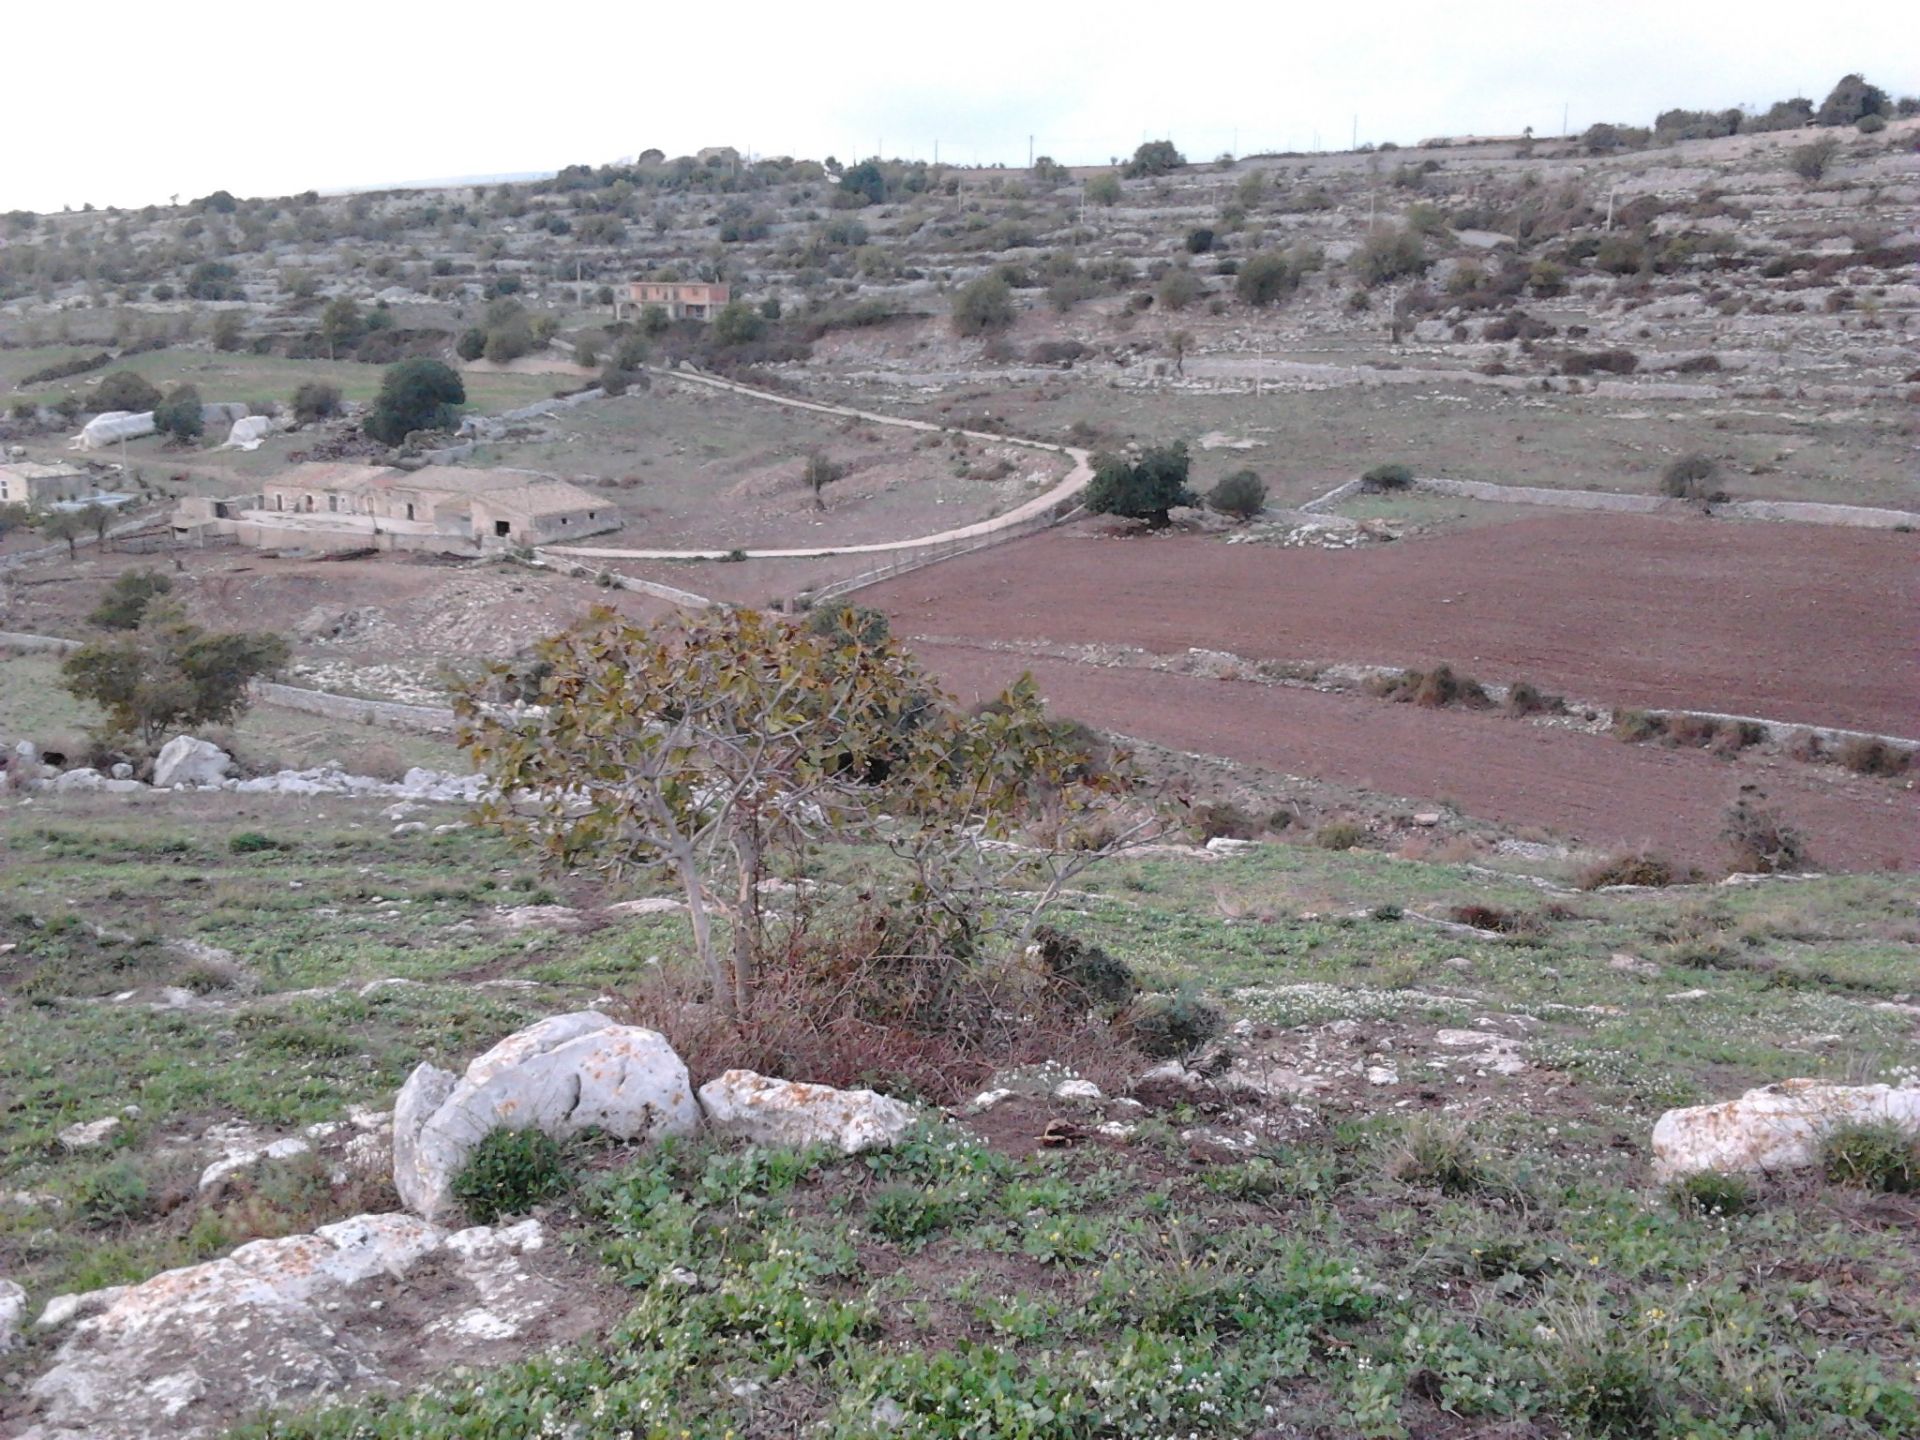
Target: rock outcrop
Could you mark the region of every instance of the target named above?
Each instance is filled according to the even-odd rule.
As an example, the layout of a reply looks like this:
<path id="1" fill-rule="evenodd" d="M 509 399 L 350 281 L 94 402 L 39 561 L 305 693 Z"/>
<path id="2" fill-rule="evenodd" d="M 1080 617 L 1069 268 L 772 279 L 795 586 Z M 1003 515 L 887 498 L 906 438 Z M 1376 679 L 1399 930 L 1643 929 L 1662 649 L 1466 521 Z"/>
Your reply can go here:
<path id="1" fill-rule="evenodd" d="M 1809 1079 L 1793 1079 L 1749 1091 L 1734 1101 L 1668 1111 L 1657 1121 L 1652 1134 L 1654 1177 L 1661 1182 L 1704 1171 L 1762 1172 L 1803 1167 L 1815 1163 L 1823 1137 L 1840 1126 L 1866 1122 L 1889 1122 L 1920 1136 L 1920 1087 L 1896 1088 L 1884 1084 L 1851 1086 Z"/>
<path id="2" fill-rule="evenodd" d="M 471 1062 L 462 1076 L 424 1064 L 416 1068 L 396 1098 L 393 1134 L 394 1181 L 404 1205 L 430 1220 L 452 1211 L 452 1181 L 477 1144 L 495 1129 L 536 1128 L 559 1137 L 596 1127 L 620 1139 L 641 1140 L 696 1131 L 700 1119 L 685 1066 L 662 1035 L 650 1030 L 621 1025 L 593 1011 L 548 1018 L 511 1036 Z"/>
<path id="3" fill-rule="evenodd" d="M 307 1404 L 328 1393 L 390 1385 L 439 1364 L 484 1362 L 574 1334 L 566 1319 L 568 1292 L 525 1259 L 545 1244 L 540 1222 L 449 1232 L 409 1215 L 375 1213 L 324 1226 L 315 1233 L 251 1242 L 224 1259 L 160 1274 L 140 1283 L 54 1302 L 40 1324 L 72 1324 L 50 1368 L 27 1388 L 39 1411 L 21 1440 L 139 1440 L 162 1435 L 181 1440 L 216 1435 L 263 1406 Z"/>
<path id="4" fill-rule="evenodd" d="M 765 1077 L 751 1070 L 730 1070 L 700 1087 L 699 1098 L 710 1125 L 718 1132 L 768 1146 L 797 1148 L 826 1143 L 849 1155 L 894 1144 L 916 1121 L 913 1107 L 870 1090 L 848 1090 Z"/>

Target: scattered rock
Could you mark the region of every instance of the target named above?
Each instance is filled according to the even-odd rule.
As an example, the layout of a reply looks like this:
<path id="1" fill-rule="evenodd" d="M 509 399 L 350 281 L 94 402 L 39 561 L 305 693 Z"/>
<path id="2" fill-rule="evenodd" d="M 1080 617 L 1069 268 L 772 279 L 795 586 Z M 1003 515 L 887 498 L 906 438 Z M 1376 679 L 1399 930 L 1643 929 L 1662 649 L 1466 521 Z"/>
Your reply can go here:
<path id="1" fill-rule="evenodd" d="M 183 786 L 216 786 L 224 779 L 232 757 L 211 743 L 186 734 L 174 737 L 163 746 L 155 761 L 153 783 L 156 788 L 171 788 Z"/>
<path id="2" fill-rule="evenodd" d="M 1609 968 L 1617 971 L 1644 976 L 1658 976 L 1661 968 L 1652 962 L 1627 953 L 1613 953 L 1609 961 Z"/>
<path id="3" fill-rule="evenodd" d="M 1842 1124 L 1887 1121 L 1920 1136 L 1920 1086 L 1897 1089 L 1884 1084 L 1851 1086 L 1810 1079 L 1792 1079 L 1745 1092 L 1739 1099 L 1711 1105 L 1671 1110 L 1661 1116 L 1652 1132 L 1654 1178 L 1662 1181 L 1702 1171 L 1759 1172 L 1802 1167 L 1815 1162 L 1822 1136 Z"/>
<path id="4" fill-rule="evenodd" d="M 403 821 L 392 826 L 391 834 L 396 837 L 424 833 L 428 827 L 423 821 Z"/>
<path id="5" fill-rule="evenodd" d="M 710 1125 L 719 1132 L 771 1146 L 798 1148 L 817 1143 L 831 1144 L 847 1155 L 892 1145 L 916 1122 L 913 1107 L 870 1090 L 846 1090 L 767 1077 L 749 1070 L 731 1070 L 702 1086 L 698 1095 Z"/>
<path id="6" fill-rule="evenodd" d="M 620 1139 L 633 1140 L 694 1132 L 700 1120 L 685 1065 L 657 1031 L 619 1025 L 595 1011 L 552 1017 L 514 1034 L 471 1062 L 462 1077 L 426 1064 L 417 1067 L 398 1094 L 393 1119 L 394 1182 L 404 1204 L 427 1219 L 437 1219 L 452 1209 L 451 1183 L 473 1148 L 496 1128 L 536 1128 L 561 1137 L 595 1126 Z"/>
<path id="7" fill-rule="evenodd" d="M 1441 824 L 1443 817 L 1440 812 L 1416 812 L 1412 817 L 1412 824 L 1421 828 L 1434 828 Z"/>
<path id="8" fill-rule="evenodd" d="M 325 1394 L 383 1384 L 426 1360 L 484 1362 L 487 1342 L 548 1338 L 555 1325 L 566 1328 L 569 1293 L 524 1262 L 545 1240 L 539 1222 L 450 1233 L 409 1215 L 376 1213 L 321 1227 L 316 1233 L 251 1242 L 220 1261 L 162 1273 L 138 1284 L 57 1300 L 40 1322 L 73 1324 L 52 1365 L 27 1391 L 40 1407 L 38 1428 L 26 1433 L 48 1440 L 138 1440 L 161 1435 L 186 1440 L 218 1434 L 262 1407 L 303 1404 Z M 437 1312 L 421 1322 L 354 1324 L 366 1316 L 383 1317 L 384 1296 L 428 1268 L 432 1272 L 411 1288 Z"/>
<path id="9" fill-rule="evenodd" d="M 499 924 L 510 930 L 524 930 L 528 929 L 574 931 L 582 928 L 585 922 L 581 912 L 571 907 L 560 905 L 528 905 L 516 907 L 498 907 L 494 913 Z"/>
<path id="10" fill-rule="evenodd" d="M 1220 836 L 1209 839 L 1206 843 L 1205 849 L 1212 854 L 1226 856 L 1248 854 L 1260 849 L 1260 842 L 1252 840 Z"/>
<path id="11" fill-rule="evenodd" d="M 686 909 L 684 901 L 670 897 L 648 897 L 610 904 L 603 909 L 605 914 L 624 917 L 674 913 Z"/>
<path id="12" fill-rule="evenodd" d="M 27 1294 L 23 1287 L 15 1282 L 0 1277 L 0 1353 L 6 1352 L 19 1343 L 19 1333 L 26 1314 L 27 1304 Z"/>
<path id="13" fill-rule="evenodd" d="M 79 1122 L 60 1130 L 58 1137 L 62 1145 L 70 1151 L 95 1148 L 104 1144 L 121 1123 L 120 1116 L 110 1116 L 88 1122 Z"/>
<path id="14" fill-rule="evenodd" d="M 1059 1083 L 1052 1091 L 1052 1097 L 1056 1100 L 1080 1103 L 1096 1103 L 1103 1099 L 1103 1093 L 1098 1085 L 1090 1081 L 1082 1079 L 1068 1079 Z"/>

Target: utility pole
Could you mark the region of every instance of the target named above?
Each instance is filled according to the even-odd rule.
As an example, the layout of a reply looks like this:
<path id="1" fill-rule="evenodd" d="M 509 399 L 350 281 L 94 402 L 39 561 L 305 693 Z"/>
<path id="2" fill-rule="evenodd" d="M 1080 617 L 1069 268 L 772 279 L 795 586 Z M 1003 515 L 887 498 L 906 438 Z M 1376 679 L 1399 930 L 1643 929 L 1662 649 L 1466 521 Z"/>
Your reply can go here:
<path id="1" fill-rule="evenodd" d="M 1567 103 L 1563 102 L 1563 114 L 1562 137 L 1564 140 L 1568 133 L 1568 118 L 1569 108 Z"/>
<path id="2" fill-rule="evenodd" d="M 1357 136 L 1357 113 L 1353 116 L 1352 129 L 1352 136 L 1350 144 L 1350 149 L 1357 151 L 1358 147 Z"/>
<path id="3" fill-rule="evenodd" d="M 1034 136 L 1030 133 L 1029 138 L 1027 169 L 1031 170 L 1033 166 L 1034 152 Z"/>
<path id="4" fill-rule="evenodd" d="M 1605 228 L 1608 233 L 1612 230 L 1615 199 L 1617 191 L 1617 185 L 1610 187 L 1608 195 Z"/>

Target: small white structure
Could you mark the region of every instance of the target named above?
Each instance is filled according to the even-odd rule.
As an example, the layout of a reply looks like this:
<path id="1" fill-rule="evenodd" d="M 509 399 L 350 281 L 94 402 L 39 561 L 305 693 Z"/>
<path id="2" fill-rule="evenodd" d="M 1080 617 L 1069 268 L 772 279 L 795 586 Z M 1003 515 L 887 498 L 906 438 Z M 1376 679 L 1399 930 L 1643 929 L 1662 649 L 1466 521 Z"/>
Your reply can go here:
<path id="1" fill-rule="evenodd" d="M 93 417 L 68 448 L 86 451 L 106 449 L 121 441 L 142 438 L 156 433 L 153 412 L 106 412 Z"/>

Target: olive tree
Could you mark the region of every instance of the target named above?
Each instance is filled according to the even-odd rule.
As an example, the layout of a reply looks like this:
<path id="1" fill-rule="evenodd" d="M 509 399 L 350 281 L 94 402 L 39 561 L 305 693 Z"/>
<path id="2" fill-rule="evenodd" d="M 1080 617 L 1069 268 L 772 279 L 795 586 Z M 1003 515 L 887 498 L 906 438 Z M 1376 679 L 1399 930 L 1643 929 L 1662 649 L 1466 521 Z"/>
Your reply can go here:
<path id="1" fill-rule="evenodd" d="M 153 747 L 170 728 L 232 721 L 249 706 L 251 682 L 283 669 L 289 655 L 288 643 L 277 634 L 212 633 L 188 620 L 183 609 L 172 600 L 155 598 L 145 605 L 136 628 L 112 638 L 92 642 L 70 653 L 62 663 L 62 685 L 77 698 L 97 704 L 105 713 L 107 730 Z"/>
<path id="2" fill-rule="evenodd" d="M 774 859 L 829 841 L 884 840 L 908 861 L 920 910 L 958 916 L 954 933 L 976 934 L 988 884 L 1011 858 L 1055 857 L 1038 892 L 1019 902 L 1035 917 L 1076 871 L 1130 840 L 1138 828 L 1089 837 L 1083 818 L 1114 782 L 1046 716 L 1031 685 L 1010 691 L 990 713 L 963 715 L 947 704 L 898 644 L 849 615 L 841 626 L 810 627 L 750 610 L 710 611 L 645 628 L 602 608 L 572 629 L 537 645 L 523 663 L 541 675 L 532 705 L 501 706 L 495 696 L 527 693 L 507 664 L 455 692 L 460 741 L 498 788 L 483 816 L 563 868 L 587 867 L 616 877 L 654 871 L 676 882 L 687 905 L 696 956 L 718 1005 L 736 1015 L 751 1009 L 768 929 L 760 898 Z M 974 857 L 1019 833 L 1024 847 Z M 716 918 L 727 923 L 727 943 L 716 934 Z"/>

